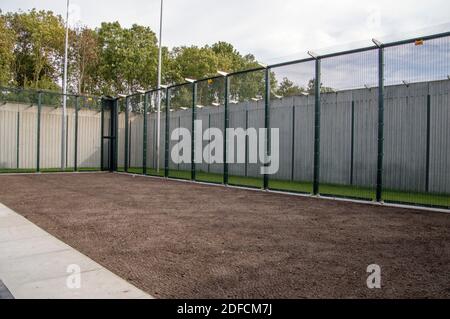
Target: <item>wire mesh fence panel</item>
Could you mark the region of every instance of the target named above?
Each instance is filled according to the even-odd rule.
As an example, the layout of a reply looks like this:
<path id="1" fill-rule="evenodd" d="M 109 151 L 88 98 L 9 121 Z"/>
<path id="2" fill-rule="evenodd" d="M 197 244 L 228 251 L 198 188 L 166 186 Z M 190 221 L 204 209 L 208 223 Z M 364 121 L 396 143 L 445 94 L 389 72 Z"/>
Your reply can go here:
<path id="1" fill-rule="evenodd" d="M 21 172 L 33 172 L 36 170 L 37 134 L 37 112 L 38 96 L 37 92 L 19 89 L 0 88 L 0 173 Z"/>
<path id="2" fill-rule="evenodd" d="M 446 37 L 425 41 L 418 41 L 406 44 L 385 48 L 385 107 L 383 181 L 383 201 L 446 207 L 450 207 L 450 149 L 448 139 L 450 117 L 448 99 L 448 77 L 450 73 L 450 62 L 449 58 L 450 38 Z"/>
<path id="3" fill-rule="evenodd" d="M 196 109 L 196 117 L 197 123 L 201 123 L 201 131 L 199 126 L 197 126 L 194 134 L 201 136 L 201 139 L 197 138 L 195 142 L 195 154 L 201 159 L 199 164 L 198 158 L 195 166 L 196 170 L 196 180 L 206 182 L 219 183 L 223 183 L 223 145 L 217 144 L 217 136 L 214 135 L 214 129 L 224 133 L 224 111 L 225 89 L 225 77 L 219 77 L 197 82 Z M 197 145 L 199 139 L 201 143 Z"/>
<path id="4" fill-rule="evenodd" d="M 277 172 L 269 177 L 269 189 L 307 193 L 312 193 L 314 149 L 314 90 L 313 86 L 315 74 L 315 62 L 303 62 L 272 68 L 270 70 L 271 77 L 270 128 L 279 130 L 278 152 L 279 156 L 279 168 Z M 272 141 L 271 150 L 275 151 Z"/>
<path id="5" fill-rule="evenodd" d="M 164 147 L 165 143 L 165 104 L 166 106 L 165 90 L 160 90 L 149 93 L 148 99 L 147 122 L 147 154 L 146 158 L 147 166 L 147 174 L 149 175 L 164 176 L 164 167 L 165 151 Z M 160 112 L 159 145 L 158 142 L 158 104 L 159 105 Z"/>
<path id="6" fill-rule="evenodd" d="M 185 179 L 191 179 L 191 148 L 192 120 L 193 88 L 193 84 L 189 83 L 170 88 L 169 93 L 170 97 L 169 102 L 169 125 L 168 138 L 170 139 L 169 148 L 169 177 Z"/>
<path id="7" fill-rule="evenodd" d="M 320 140 L 320 194 L 323 195 L 371 200 L 375 199 L 377 158 L 377 135 L 378 111 L 377 96 L 378 92 L 376 88 L 378 79 L 378 50 L 371 50 L 362 52 L 326 58 L 321 61 L 321 107 Z"/>
<path id="8" fill-rule="evenodd" d="M 228 129 L 231 131 L 227 138 L 227 142 L 228 178 L 228 183 L 234 185 L 261 188 L 263 187 L 263 176 L 260 169 L 264 166 L 262 156 L 260 156 L 260 148 L 265 148 L 265 139 L 261 129 L 264 129 L 265 107 L 265 70 L 259 70 L 257 71 L 245 72 L 229 76 Z M 243 136 L 242 131 L 246 132 Z"/>
<path id="9" fill-rule="evenodd" d="M 79 171 L 83 171 L 100 170 L 101 166 L 101 153 L 100 155 L 102 138 L 101 125 L 101 101 L 98 97 L 92 96 L 80 96 L 78 103 L 78 117 L 77 140 L 77 165 Z"/>
<path id="10" fill-rule="evenodd" d="M 143 127 L 144 113 L 144 94 L 137 94 L 129 97 L 129 104 L 128 127 L 128 172 L 132 173 L 141 174 L 143 173 Z"/>
<path id="11" fill-rule="evenodd" d="M 39 154 L 40 160 L 40 167 L 41 171 L 61 171 L 64 164 L 62 150 L 62 136 L 63 110 L 62 105 L 63 101 L 62 94 L 46 92 L 42 94 L 42 99 L 40 121 L 40 150 Z"/>

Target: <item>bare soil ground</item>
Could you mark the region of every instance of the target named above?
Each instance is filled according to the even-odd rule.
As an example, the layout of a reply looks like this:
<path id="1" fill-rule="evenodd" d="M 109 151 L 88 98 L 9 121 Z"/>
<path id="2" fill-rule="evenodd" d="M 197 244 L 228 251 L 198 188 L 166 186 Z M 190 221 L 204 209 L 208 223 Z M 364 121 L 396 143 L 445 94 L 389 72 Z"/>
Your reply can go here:
<path id="1" fill-rule="evenodd" d="M 56 174 L 0 176 L 0 201 L 49 232 L 155 297 L 172 298 L 408 298 L 428 297 L 450 298 L 450 214 L 342 202 L 196 184 L 177 181 L 104 173 Z M 381 266 L 382 289 L 368 289 L 366 267 L 374 263 Z"/>

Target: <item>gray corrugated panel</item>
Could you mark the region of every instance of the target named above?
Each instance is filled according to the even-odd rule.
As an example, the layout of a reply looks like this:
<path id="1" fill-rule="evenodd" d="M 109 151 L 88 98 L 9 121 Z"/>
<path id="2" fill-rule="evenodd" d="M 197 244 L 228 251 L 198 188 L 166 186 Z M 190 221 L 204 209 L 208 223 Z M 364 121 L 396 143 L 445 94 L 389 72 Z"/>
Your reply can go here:
<path id="1" fill-rule="evenodd" d="M 295 97 L 295 118 L 294 151 L 294 170 L 293 177 L 295 181 L 312 181 L 313 175 L 314 145 L 314 96 L 301 96 L 299 97 Z"/>
<path id="2" fill-rule="evenodd" d="M 61 130 L 62 116 L 60 110 L 48 107 L 43 107 L 41 113 L 41 132 L 40 155 L 40 165 L 42 169 L 49 168 L 57 168 L 61 167 Z"/>
<path id="3" fill-rule="evenodd" d="M 293 138 L 292 133 L 293 125 L 294 107 L 293 105 L 294 101 L 292 97 L 289 101 L 277 100 L 278 103 L 271 102 L 270 113 L 270 129 L 279 129 L 279 134 L 278 149 L 276 149 L 275 141 L 272 141 L 271 146 L 271 152 L 278 152 L 279 156 L 279 169 L 277 173 L 270 176 L 270 178 L 282 180 L 291 180 L 292 168 L 292 148 Z"/>
<path id="4" fill-rule="evenodd" d="M 28 108 L 21 112 L 20 135 L 19 142 L 20 140 L 20 151 L 19 168 L 36 168 L 37 149 L 36 148 L 37 136 L 36 138 L 37 126 L 37 107 L 31 107 L 33 108 Z"/>
<path id="5" fill-rule="evenodd" d="M 17 116 L 18 112 L 11 110 L 0 109 L 0 168 L 15 168 L 17 165 L 17 156 L 16 158 L 17 150 Z"/>
<path id="6" fill-rule="evenodd" d="M 383 173 L 384 187 L 388 188 L 412 191 L 425 191 L 426 161 L 426 97 L 428 86 L 425 82 L 425 84 L 412 84 L 408 87 L 406 86 L 394 87 L 387 87 L 385 97 L 385 136 Z"/>
<path id="7" fill-rule="evenodd" d="M 354 110 L 354 131 L 353 184 L 356 186 L 369 187 L 374 188 L 376 184 L 377 160 L 378 108 L 378 88 L 373 88 L 369 89 L 353 90 Z"/>
<path id="8" fill-rule="evenodd" d="M 430 116 L 430 159 L 429 182 L 429 192 L 450 194 L 450 127 L 450 100 L 449 96 L 450 88 L 450 80 L 430 84 L 430 95 L 431 101 Z M 450 195 L 449 196 L 448 206 L 450 204 Z"/>
<path id="9" fill-rule="evenodd" d="M 348 184 L 350 179 L 351 132 L 351 108 L 352 96 L 351 92 L 341 92 L 337 93 L 332 93 L 322 94 L 321 112 L 320 147 L 320 182 L 336 184 Z"/>
<path id="10" fill-rule="evenodd" d="M 222 107 L 216 107 L 218 108 L 211 109 L 211 114 L 210 118 L 211 122 L 211 128 L 217 128 L 221 130 L 223 133 L 224 129 L 224 108 Z M 218 174 L 223 174 L 223 164 L 219 163 L 213 163 L 215 164 L 210 164 L 209 167 L 210 172 Z M 219 153 L 223 153 L 222 149 Z"/>
<path id="11" fill-rule="evenodd" d="M 249 102 L 248 109 L 248 127 L 254 127 L 258 133 L 258 146 L 253 149 L 257 149 L 258 155 L 258 162 L 254 164 L 249 163 L 247 167 L 247 175 L 253 177 L 262 178 L 260 170 L 263 165 L 260 159 L 260 149 L 259 145 L 264 145 L 264 140 L 261 140 L 259 132 L 260 128 L 264 128 L 264 119 L 265 113 L 263 107 L 259 107 L 256 102 Z M 249 150 L 250 152 L 250 147 Z"/>
<path id="12" fill-rule="evenodd" d="M 246 115 L 247 111 L 244 103 L 241 103 L 237 105 L 231 105 L 229 109 L 229 127 L 234 129 L 241 128 L 246 130 Z M 229 175 L 245 176 L 245 159 L 244 163 L 237 163 L 237 146 L 238 140 L 235 136 L 232 142 L 231 137 L 228 141 L 228 152 L 234 152 L 234 159 L 232 159 L 232 163 L 228 164 Z M 231 145 L 234 145 L 233 150 L 231 149 Z M 243 157 L 245 158 L 245 153 Z M 230 153 L 227 155 L 230 156 Z M 245 151 L 245 145 L 244 148 Z"/>
<path id="13" fill-rule="evenodd" d="M 202 172 L 208 172 L 208 165 L 206 161 L 204 160 L 203 156 L 203 152 L 205 145 L 206 147 L 207 142 L 203 140 L 203 136 L 205 132 L 209 127 L 209 111 L 203 108 L 199 108 L 201 109 L 197 109 L 197 120 L 201 121 L 202 126 L 202 130 L 201 137 L 202 135 L 201 149 L 201 154 L 202 162 L 196 164 L 196 170 Z"/>
<path id="14" fill-rule="evenodd" d="M 192 128 L 192 108 L 187 109 L 189 110 L 184 110 L 180 111 L 180 127 L 188 130 L 190 134 L 188 138 L 187 136 L 185 137 L 189 140 L 182 143 L 185 145 L 191 144 L 191 136 L 193 131 Z M 183 150 L 179 150 L 187 153 L 182 155 L 187 156 L 188 159 L 189 157 L 189 162 L 184 162 L 179 165 L 179 170 L 190 171 L 191 169 L 191 162 L 190 164 L 191 156 L 191 148 L 187 148 Z"/>
<path id="15" fill-rule="evenodd" d="M 84 110 L 79 112 L 79 126 L 78 130 L 79 152 L 79 161 L 78 165 L 80 168 L 87 167 L 85 168 L 94 167 L 100 167 L 100 150 L 101 122 L 100 113 L 93 111 L 88 111 Z"/>

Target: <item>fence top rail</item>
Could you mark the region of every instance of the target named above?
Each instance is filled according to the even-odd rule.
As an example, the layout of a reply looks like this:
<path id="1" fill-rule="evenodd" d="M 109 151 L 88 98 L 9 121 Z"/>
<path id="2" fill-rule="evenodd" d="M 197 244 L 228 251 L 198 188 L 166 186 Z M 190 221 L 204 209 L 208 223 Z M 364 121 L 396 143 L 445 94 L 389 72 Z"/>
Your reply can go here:
<path id="1" fill-rule="evenodd" d="M 320 55 L 313 57 L 294 60 L 268 65 L 266 68 L 262 66 L 248 69 L 231 72 L 225 76 L 212 76 L 196 80 L 193 82 L 188 82 L 176 83 L 168 86 L 167 89 L 170 89 L 182 86 L 205 81 L 217 79 L 223 77 L 228 78 L 228 77 L 251 72 L 261 71 L 267 68 L 268 69 L 313 61 L 317 59 L 323 59 L 362 52 L 379 49 L 403 45 L 406 44 L 413 43 L 418 40 L 423 40 L 423 41 L 446 37 L 450 36 L 450 31 L 423 36 L 413 37 L 407 39 L 385 43 L 381 43 L 381 46 L 374 45 L 341 51 Z M 0 86 L 0 90 L 12 90 L 39 93 L 48 93 L 60 95 L 65 95 L 59 92 L 46 90 L 36 89 L 15 88 Z M 125 98 L 166 90 L 164 88 L 158 88 L 140 92 L 135 92 L 125 96 Z M 100 99 L 100 97 L 94 95 L 78 94 L 69 93 L 65 96 L 80 97 L 88 97 Z M 121 99 L 123 96 L 112 98 L 115 99 Z"/>

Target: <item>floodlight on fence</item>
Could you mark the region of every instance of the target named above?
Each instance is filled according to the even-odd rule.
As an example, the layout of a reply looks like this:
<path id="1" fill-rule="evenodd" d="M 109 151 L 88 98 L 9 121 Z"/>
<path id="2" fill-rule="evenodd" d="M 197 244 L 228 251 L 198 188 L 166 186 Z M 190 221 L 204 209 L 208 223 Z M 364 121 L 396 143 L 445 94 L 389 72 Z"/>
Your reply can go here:
<path id="1" fill-rule="evenodd" d="M 160 88 L 167 89 L 168 87 L 168 85 L 162 85 L 161 83 Z"/>
<path id="2" fill-rule="evenodd" d="M 264 68 L 267 68 L 268 66 L 269 65 L 259 62 L 258 61 L 258 65 Z"/>
<path id="3" fill-rule="evenodd" d="M 187 110 L 189 108 L 185 107 L 180 107 L 181 110 Z"/>
<path id="4" fill-rule="evenodd" d="M 373 37 L 372 41 L 376 46 L 380 48 L 380 46 L 381 48 L 383 44 L 382 43 L 382 42 L 374 38 Z"/>
<path id="5" fill-rule="evenodd" d="M 307 96 L 310 94 L 307 92 L 300 92 L 300 95 Z"/>
<path id="6" fill-rule="evenodd" d="M 118 97 L 121 98 L 125 98 L 128 97 L 124 94 L 118 94 Z"/>
<path id="7" fill-rule="evenodd" d="M 308 51 L 307 54 L 311 56 L 312 58 L 317 59 L 318 59 L 319 55 L 312 51 Z"/>
<path id="8" fill-rule="evenodd" d="M 237 104 L 240 103 L 236 100 L 230 100 L 229 103 L 232 104 Z"/>
<path id="9" fill-rule="evenodd" d="M 272 90 L 272 94 L 275 98 L 280 99 L 284 98 L 282 97 L 284 96 L 278 95 L 274 92 Z"/>
<path id="10" fill-rule="evenodd" d="M 406 87 L 410 87 L 409 86 L 410 83 L 405 80 L 402 80 L 402 82 Z"/>
<path id="11" fill-rule="evenodd" d="M 229 73 L 222 71 L 218 70 L 217 73 L 220 75 L 224 76 L 228 76 Z"/>
<path id="12" fill-rule="evenodd" d="M 137 93 L 144 94 L 147 92 L 144 90 L 137 90 Z"/>
<path id="13" fill-rule="evenodd" d="M 203 108 L 205 106 L 201 105 L 196 105 L 197 108 Z"/>
<path id="14" fill-rule="evenodd" d="M 216 102 L 213 102 L 212 105 L 217 107 L 221 105 L 220 104 Z"/>
<path id="15" fill-rule="evenodd" d="M 187 78 L 185 78 L 185 82 L 186 81 L 190 83 L 194 83 L 197 81 L 195 79 Z"/>

